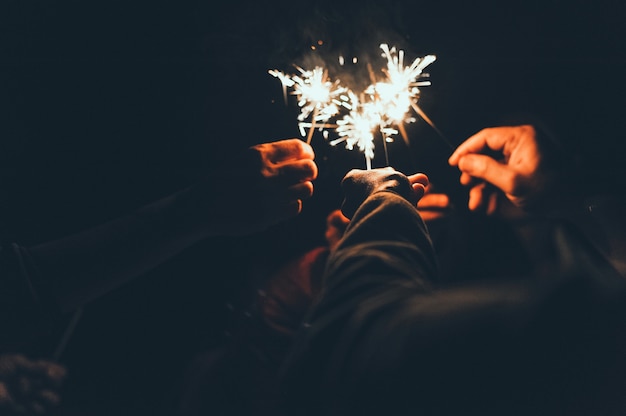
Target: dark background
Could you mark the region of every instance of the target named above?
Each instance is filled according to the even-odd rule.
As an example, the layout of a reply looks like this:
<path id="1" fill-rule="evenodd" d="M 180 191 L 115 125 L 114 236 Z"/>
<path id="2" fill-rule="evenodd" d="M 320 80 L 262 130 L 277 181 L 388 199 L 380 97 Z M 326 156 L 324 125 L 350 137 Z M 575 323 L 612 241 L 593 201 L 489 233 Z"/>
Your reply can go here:
<path id="1" fill-rule="evenodd" d="M 585 170 L 622 176 L 625 48 L 623 3 L 615 0 L 432 2 L 408 1 L 312 2 L 194 1 L 108 2 L 3 0 L 0 13 L 0 238 L 26 245 L 57 238 L 113 218 L 189 184 L 235 151 L 260 142 L 298 136 L 295 100 L 283 103 L 281 84 L 267 73 L 269 68 L 293 72 L 292 64 L 306 64 L 312 55 L 331 61 L 342 55 L 374 60 L 382 41 L 406 50 L 407 61 L 426 54 L 437 54 L 437 60 L 427 68 L 433 85 L 422 89 L 420 105 L 454 146 L 480 129 L 531 114 L 544 120 L 563 141 L 566 156 L 586 155 Z M 302 216 L 252 237 L 213 239 L 192 248 L 157 269 L 86 307 L 75 333 L 62 358 L 71 373 L 66 400 L 69 406 L 124 407 L 169 412 L 174 406 L 181 372 L 193 355 L 221 342 L 248 301 L 248 290 L 277 264 L 324 241 L 324 216 L 340 204 L 339 180 L 350 168 L 365 168 L 362 153 L 329 147 L 319 135 L 312 139 L 320 172 L 314 197 L 305 203 Z M 400 139 L 389 145 L 390 164 L 409 173 L 422 170 L 441 191 L 449 193 L 459 208 L 464 206 L 465 196 L 457 184 L 458 173 L 446 165 L 450 150 L 432 128 L 419 119 L 406 128 L 411 136 L 410 149 Z M 54 349 L 56 337 L 38 346 L 45 354 Z M 385 165 L 379 143 L 374 166 Z M 312 53 L 310 46 L 321 39 L 325 43 Z"/>

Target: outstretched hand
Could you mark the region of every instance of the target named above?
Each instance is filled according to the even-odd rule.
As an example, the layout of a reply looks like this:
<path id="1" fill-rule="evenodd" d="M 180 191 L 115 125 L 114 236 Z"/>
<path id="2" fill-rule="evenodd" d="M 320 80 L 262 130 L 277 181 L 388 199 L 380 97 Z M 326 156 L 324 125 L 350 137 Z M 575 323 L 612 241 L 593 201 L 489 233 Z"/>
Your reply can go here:
<path id="1" fill-rule="evenodd" d="M 383 191 L 392 191 L 403 197 L 417 208 L 417 204 L 420 199 L 425 194 L 425 190 L 429 183 L 428 178 L 424 173 L 418 173 L 413 175 L 407 176 L 390 167 L 367 170 L 354 169 L 348 172 L 343 179 L 341 185 L 344 192 L 344 199 L 341 210 L 346 217 L 351 219 L 355 212 L 366 199 L 372 194 Z"/>

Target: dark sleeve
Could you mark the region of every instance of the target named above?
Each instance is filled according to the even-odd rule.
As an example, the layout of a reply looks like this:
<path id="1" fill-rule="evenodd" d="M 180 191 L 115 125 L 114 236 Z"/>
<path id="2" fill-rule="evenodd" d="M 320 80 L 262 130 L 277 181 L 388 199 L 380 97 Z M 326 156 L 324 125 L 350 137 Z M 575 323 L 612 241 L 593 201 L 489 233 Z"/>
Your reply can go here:
<path id="1" fill-rule="evenodd" d="M 14 244 L 7 244 L 0 247 L 0 345 L 7 347 L 19 346 L 21 343 L 30 342 L 36 337 L 46 333 L 51 327 L 58 314 L 58 309 L 53 305 L 51 292 L 53 285 L 43 280 L 27 248 Z"/>
<path id="2" fill-rule="evenodd" d="M 324 407 L 327 393 L 348 383 L 344 377 L 356 376 L 355 369 L 373 353 L 377 359 L 390 353 L 377 351 L 374 343 L 367 344 L 366 338 L 384 336 L 384 332 L 393 333 L 392 326 L 403 327 L 403 313 L 398 314 L 397 306 L 404 304 L 412 297 L 429 294 L 437 277 L 437 268 L 434 251 L 425 225 L 416 209 L 402 197 L 389 190 L 371 195 L 355 213 L 342 240 L 329 258 L 320 298 L 307 317 L 297 337 L 295 345 L 283 368 L 284 391 L 289 402 L 301 410 L 300 402 L 310 405 L 304 413 L 325 414 L 317 405 Z M 393 349 L 399 345 L 395 339 L 386 346 Z M 320 401 L 311 402 L 310 397 L 325 397 Z M 346 391 L 342 389 L 342 395 L 347 398 Z"/>
<path id="3" fill-rule="evenodd" d="M 624 337 L 618 333 L 624 326 L 624 303 L 613 302 L 625 285 L 612 274 L 609 283 L 587 278 L 582 266 L 604 273 L 605 264 L 579 253 L 568 234 L 559 237 L 568 253 L 565 257 L 574 271 L 571 276 L 563 277 L 555 274 L 552 278 L 466 284 L 461 287 L 441 287 L 436 283 L 437 270 L 427 231 L 416 210 L 402 198 L 389 191 L 370 196 L 356 213 L 341 243 L 329 260 L 322 296 L 309 314 L 283 367 L 282 386 L 290 415 L 473 414 L 522 414 L 541 403 L 545 410 L 577 409 L 579 397 L 598 403 L 609 403 L 600 396 L 617 390 L 607 387 L 607 380 L 616 381 L 617 368 L 624 368 Z"/>

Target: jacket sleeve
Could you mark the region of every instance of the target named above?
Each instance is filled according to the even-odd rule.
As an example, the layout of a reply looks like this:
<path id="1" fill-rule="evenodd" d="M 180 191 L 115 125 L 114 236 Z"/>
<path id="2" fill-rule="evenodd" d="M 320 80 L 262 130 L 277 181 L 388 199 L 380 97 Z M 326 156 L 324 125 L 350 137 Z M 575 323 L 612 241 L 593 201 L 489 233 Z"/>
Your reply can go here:
<path id="1" fill-rule="evenodd" d="M 322 293 L 305 320 L 282 370 L 282 387 L 290 415 L 471 414 L 491 415 L 532 413 L 533 405 L 552 410 L 561 409 L 575 410 L 593 401 L 593 405 L 612 403 L 601 396 L 616 388 L 605 387 L 615 381 L 615 368 L 624 368 L 624 283 L 566 229 L 559 231 L 555 240 L 569 265 L 563 266 L 571 272 L 524 279 L 506 279 L 444 286 L 437 283 L 437 266 L 427 230 L 416 209 L 399 195 L 387 191 L 371 195 L 357 211 L 339 246 L 328 261 Z M 609 278 L 604 283 L 601 274 Z"/>
<path id="2" fill-rule="evenodd" d="M 398 332 L 393 329 L 405 327 L 403 307 L 413 297 L 430 293 L 437 278 L 437 267 L 434 251 L 425 225 L 414 206 L 393 191 L 381 191 L 371 195 L 357 210 L 342 240 L 330 256 L 325 274 L 324 286 L 318 301 L 311 310 L 298 334 L 294 347 L 283 368 L 283 380 L 289 402 L 297 403 L 309 397 L 321 396 L 327 398 L 326 393 L 342 391 L 341 396 L 347 397 L 344 388 L 350 384 L 350 379 L 373 370 L 370 366 L 363 367 L 363 363 L 371 360 L 372 365 L 382 364 L 381 357 L 393 355 L 392 351 L 381 351 L 379 343 L 367 341 L 394 333 L 394 338 L 382 348 L 399 349 Z M 309 407 L 310 414 L 324 414 L 324 410 L 316 411 Z"/>

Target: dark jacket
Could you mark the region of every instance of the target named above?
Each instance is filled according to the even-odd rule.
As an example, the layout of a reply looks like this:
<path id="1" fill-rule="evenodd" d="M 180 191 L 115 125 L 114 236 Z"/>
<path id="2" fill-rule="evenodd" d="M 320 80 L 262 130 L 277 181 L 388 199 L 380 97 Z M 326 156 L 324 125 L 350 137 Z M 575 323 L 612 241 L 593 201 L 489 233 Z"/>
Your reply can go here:
<path id="1" fill-rule="evenodd" d="M 393 192 L 384 191 L 370 195 L 357 211 L 342 241 L 329 259 L 321 297 L 305 320 L 282 371 L 282 391 L 287 403 L 286 414 L 294 415 L 569 415 L 623 415 L 626 408 L 626 282 L 568 223 L 554 225 L 555 262 L 548 269 L 527 278 L 480 281 L 455 285 L 442 285 L 437 282 L 437 265 L 427 229 L 414 206 Z"/>

